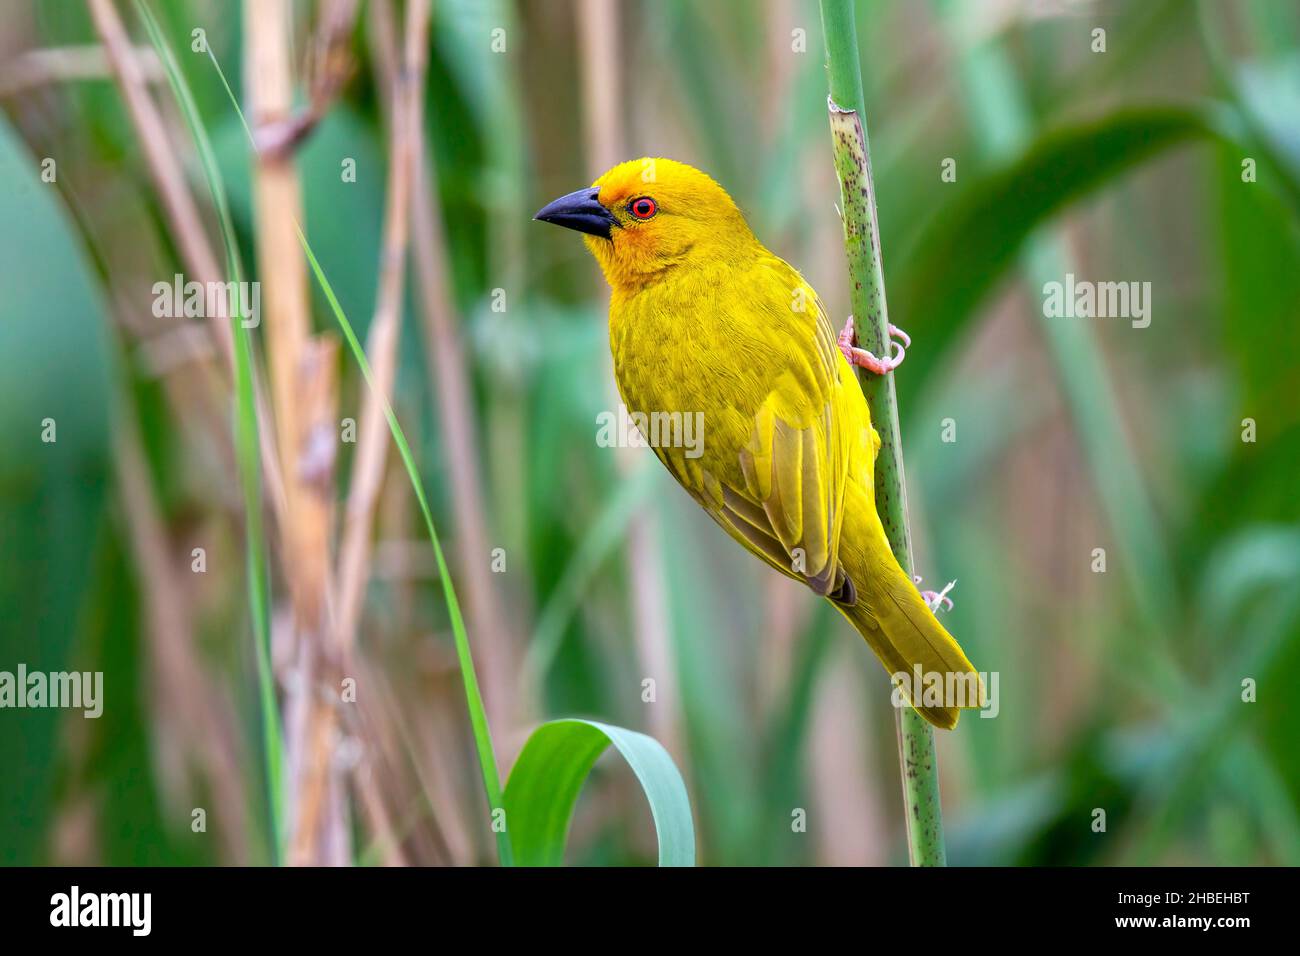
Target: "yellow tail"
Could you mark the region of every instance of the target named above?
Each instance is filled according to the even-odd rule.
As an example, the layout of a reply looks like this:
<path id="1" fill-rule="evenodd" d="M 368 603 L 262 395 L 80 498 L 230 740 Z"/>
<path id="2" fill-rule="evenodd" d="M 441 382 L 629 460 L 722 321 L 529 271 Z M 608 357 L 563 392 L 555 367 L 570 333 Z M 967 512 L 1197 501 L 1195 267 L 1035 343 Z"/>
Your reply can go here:
<path id="1" fill-rule="evenodd" d="M 955 728 L 962 707 L 983 707 L 985 696 L 984 684 L 958 644 L 933 614 L 903 570 L 892 560 L 878 565 L 866 581 L 855 581 L 856 601 L 852 606 L 836 605 L 866 640 L 904 696 L 928 722 L 945 729 Z M 921 674 L 919 684 L 916 673 L 919 666 Z"/>

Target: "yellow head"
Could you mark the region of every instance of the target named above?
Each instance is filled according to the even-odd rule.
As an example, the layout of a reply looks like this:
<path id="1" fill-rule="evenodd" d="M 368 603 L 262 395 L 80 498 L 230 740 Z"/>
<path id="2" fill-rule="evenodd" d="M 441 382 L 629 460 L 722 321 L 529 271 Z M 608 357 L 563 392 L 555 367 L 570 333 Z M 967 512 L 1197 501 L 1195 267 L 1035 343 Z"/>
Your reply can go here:
<path id="1" fill-rule="evenodd" d="M 744 218 L 726 191 L 706 174 L 686 164 L 663 158 L 642 158 L 617 165 L 598 178 L 593 185 L 557 199 L 539 211 L 534 218 L 584 232 L 586 244 L 599 263 L 610 285 L 616 290 L 629 293 L 668 275 L 671 271 L 745 254 L 747 247 L 756 242 Z"/>

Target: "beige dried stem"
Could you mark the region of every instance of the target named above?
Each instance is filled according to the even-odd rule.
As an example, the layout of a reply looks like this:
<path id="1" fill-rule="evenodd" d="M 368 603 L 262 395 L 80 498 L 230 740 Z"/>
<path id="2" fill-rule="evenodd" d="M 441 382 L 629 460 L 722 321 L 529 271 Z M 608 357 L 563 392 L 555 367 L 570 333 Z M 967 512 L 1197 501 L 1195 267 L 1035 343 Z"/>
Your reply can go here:
<path id="1" fill-rule="evenodd" d="M 347 854 L 341 783 L 333 757 L 338 737 L 341 674 L 338 650 L 328 606 L 330 580 L 329 545 L 333 517 L 332 460 L 334 443 L 321 437 L 334 434 L 334 338 L 311 335 L 308 277 L 297 234 L 302 209 L 301 186 L 292 154 L 259 152 L 253 167 L 258 274 L 261 281 L 266 347 L 287 509 L 281 528 L 281 550 L 292 602 L 291 647 L 277 649 L 276 659 L 293 659 L 296 671 L 286 687 L 286 703 L 292 815 L 287 860 L 294 865 L 346 862 Z M 292 115 L 293 81 L 290 47 L 290 0 L 244 0 L 246 88 L 250 94 L 253 132 L 273 127 Z"/>
<path id="2" fill-rule="evenodd" d="M 423 93 L 430 13 L 429 0 L 411 0 L 406 8 L 405 41 L 400 69 L 389 60 L 385 71 L 389 122 L 389 170 L 377 299 L 367 341 L 367 357 L 373 374 L 373 386 L 364 395 L 338 562 L 338 625 L 341 650 L 346 660 L 354 650 L 372 563 L 372 539 L 376 505 L 383 482 L 390 439 L 385 420 L 385 403 L 390 401 L 394 390 L 404 294 L 416 133 L 423 113 Z M 375 804 L 372 793 L 366 807 L 372 823 L 389 826 L 382 804 Z M 356 778 L 361 795 L 367 797 L 369 776 L 363 769 Z M 379 17 L 390 11 L 385 3 Z"/>
<path id="3" fill-rule="evenodd" d="M 246 864 L 246 792 L 238 751 L 234 716 L 204 671 L 196 652 L 198 648 L 186 588 L 179 576 L 164 520 L 155 495 L 130 399 L 120 396 L 120 416 L 114 430 L 114 462 L 115 484 L 122 506 L 129 545 L 142 581 L 150 583 L 142 592 L 156 708 L 163 720 L 159 732 L 164 751 L 173 752 L 170 762 L 182 776 L 191 760 L 203 764 L 205 784 L 212 788 L 215 823 L 225 862 L 237 865 Z"/>
<path id="4" fill-rule="evenodd" d="M 29 50 L 16 55 L 0 67 L 0 97 L 10 97 L 41 86 L 66 82 L 112 78 L 113 74 L 104 45 L 91 44 Z M 166 78 L 154 50 L 148 47 L 137 46 L 130 51 L 130 55 L 138 64 L 141 75 L 150 83 L 160 82 Z"/>
<path id="5" fill-rule="evenodd" d="M 472 849 L 466 839 L 468 814 L 460 799 L 467 796 L 455 786 L 456 775 L 442 773 L 442 752 L 430 753 L 415 740 L 405 718 L 392 702 L 399 696 L 386 682 L 382 672 L 375 671 L 367 680 L 386 683 L 379 697 L 369 699 L 370 706 L 362 709 L 368 743 L 366 761 L 357 765 L 354 772 L 355 785 L 364 799 L 368 791 L 365 777 L 382 769 L 374 758 L 381 733 L 409 752 L 421 791 L 415 802 L 421 806 L 427 801 L 438 831 L 457 838 L 458 853 L 451 856 L 450 862 L 463 866 L 472 860 Z M 398 76 L 405 53 L 399 46 L 393 6 L 390 0 L 373 0 L 368 6 L 369 21 L 367 33 L 383 112 L 392 131 Z M 386 500 L 383 526 L 395 529 L 408 528 L 410 498 L 398 496 Z M 373 832 L 372 850 L 382 852 L 386 842 L 403 841 L 408 837 L 406 821 L 416 810 L 399 805 L 398 833 Z M 376 546 L 397 555 L 394 565 L 408 571 L 422 560 L 426 551 L 418 549 L 419 559 L 406 552 L 399 537 Z M 419 176 L 418 144 L 412 143 L 412 207 L 410 211 L 414 230 L 422 211 L 417 188 Z M 412 128 L 412 136 L 418 140 L 422 126 L 422 105 Z M 387 794 L 406 792 L 390 779 Z M 364 673 L 368 668 L 366 659 L 358 657 L 356 666 Z M 378 551 L 369 559 L 378 572 Z M 416 723 L 422 729 L 435 721 L 424 719 Z M 358 602 L 364 594 L 365 578 L 361 578 Z M 368 816 L 377 819 L 376 808 L 368 808 Z M 403 617 L 399 606 L 397 618 Z"/>
<path id="6" fill-rule="evenodd" d="M 420 121 L 415 128 L 415 159 L 412 237 L 427 365 L 435 392 L 440 429 L 445 445 L 452 507 L 450 516 L 452 534 L 457 543 L 458 580 L 464 583 L 468 619 L 474 627 L 489 723 L 509 734 L 509 728 L 530 722 L 533 707 L 517 682 L 515 624 L 505 612 L 507 604 L 490 566 L 491 528 L 482 491 L 484 484 L 467 355 L 461 332 L 461 320 L 452 296 L 446 264 L 449 260 L 432 155 L 428 149 L 424 124 Z"/>
<path id="7" fill-rule="evenodd" d="M 161 114 L 148 89 L 148 77 L 111 0 L 88 0 L 93 22 L 127 109 L 128 116 L 146 160 L 146 166 L 189 277 L 204 283 L 226 281 L 197 205 L 187 185 L 179 153 Z M 284 486 L 274 452 L 274 440 L 268 426 L 269 416 L 264 414 L 265 401 L 260 387 L 258 391 L 261 450 L 265 488 L 278 524 L 284 521 L 286 504 Z M 221 352 L 229 386 L 234 376 L 233 342 L 229 315 L 208 315 L 210 332 Z"/>
<path id="8" fill-rule="evenodd" d="M 391 401 L 395 381 L 405 278 L 416 129 L 422 114 L 425 54 L 429 21 L 429 0 L 412 0 L 408 4 L 402 69 L 389 70 L 390 87 L 388 184 L 376 306 L 367 339 L 367 357 L 373 373 L 374 388 L 365 390 L 339 554 L 338 582 L 339 590 L 338 621 L 341 644 L 345 654 L 353 649 L 371 568 L 373 522 L 377 499 L 382 484 L 390 439 L 384 412 L 384 401 Z"/>
<path id="9" fill-rule="evenodd" d="M 288 861 L 296 865 L 343 864 L 350 859 L 344 815 L 342 769 L 334 760 L 340 732 L 341 681 L 349 672 L 340 653 L 327 611 L 315 620 L 316 631 L 300 631 L 296 644 L 295 679 L 289 702 L 300 735 L 294 738 L 295 824 L 290 842 Z M 300 372 L 300 406 L 305 436 L 298 466 L 304 492 L 312 497 L 308 519 L 299 528 L 302 550 L 321 555 L 324 567 L 314 566 L 311 571 L 325 578 L 303 582 L 311 602 L 310 613 L 322 614 L 320 606 L 332 592 L 327 565 L 333 524 L 334 457 L 337 446 L 337 388 L 338 350 L 336 338 L 322 335 L 308 339 Z"/>
<path id="10" fill-rule="evenodd" d="M 359 0 L 327 0 L 323 5 L 311 47 L 311 63 L 308 104 L 306 108 L 279 121 L 262 126 L 256 131 L 258 151 L 265 154 L 283 154 L 296 148 L 313 130 L 326 113 L 351 75 L 354 65 L 349 46 L 351 36 L 359 11 Z"/>
<path id="11" fill-rule="evenodd" d="M 133 124 L 152 180 L 169 222 L 174 227 L 174 237 L 186 267 L 199 282 L 217 281 L 222 275 L 222 269 L 211 245 L 198 207 L 187 186 L 183 170 L 165 123 L 148 90 L 148 79 L 111 0 L 89 0 L 90 12 Z M 228 363 L 233 353 L 229 316 L 209 316 L 213 335 Z"/>

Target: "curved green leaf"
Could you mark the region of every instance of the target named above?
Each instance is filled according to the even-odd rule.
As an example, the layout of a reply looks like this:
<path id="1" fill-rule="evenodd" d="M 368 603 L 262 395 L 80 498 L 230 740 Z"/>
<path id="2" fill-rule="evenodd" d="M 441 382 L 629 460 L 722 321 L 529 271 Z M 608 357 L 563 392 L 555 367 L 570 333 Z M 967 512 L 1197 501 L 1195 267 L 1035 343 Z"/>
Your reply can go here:
<path id="1" fill-rule="evenodd" d="M 4 117 L 0 116 L 0 220 L 10 225 L 0 235 L 0 432 L 6 439 L 0 443 L 0 603 L 6 622 L 0 629 L 0 669 L 11 671 L 22 661 L 32 672 L 68 670 L 90 622 L 85 607 L 93 598 L 105 551 L 101 526 L 110 464 L 109 426 L 113 410 L 107 330 L 111 326 L 93 272 L 55 184 L 42 181 L 42 158 L 33 155 Z M 5 712 L 0 747 L 0 865 L 30 865 L 46 860 L 59 768 L 60 713 L 52 708 Z"/>
<path id="2" fill-rule="evenodd" d="M 568 830 L 579 793 L 595 762 L 611 742 L 633 769 L 649 802 L 658 837 L 660 866 L 693 866 L 695 861 L 694 827 L 686 787 L 670 755 L 655 739 L 637 732 L 583 719 L 562 719 L 546 722 L 533 732 L 512 769 L 504 795 L 506 825 L 518 866 L 561 866 Z"/>
<path id="3" fill-rule="evenodd" d="M 899 324 L 936 342 L 952 343 L 960 327 L 1014 262 L 1027 236 L 1054 214 L 1126 170 L 1171 147 L 1188 141 L 1213 139 L 1222 135 L 1213 116 L 1205 110 L 1179 107 L 1148 107 L 1119 111 L 1097 119 L 1047 132 L 1009 164 L 970 180 L 961 195 L 928 222 L 900 260 L 901 268 L 889 277 L 890 304 Z M 908 352 L 909 374 L 898 379 L 899 392 L 920 387 L 942 359 L 945 350 L 934 348 Z"/>
<path id="4" fill-rule="evenodd" d="M 273 860 L 279 861 L 285 830 L 284 790 L 281 778 L 285 764 L 283 738 L 272 675 L 270 643 L 270 579 L 266 538 L 262 527 L 261 468 L 251 335 L 237 305 L 230 316 L 235 360 L 235 449 L 245 514 L 245 559 L 250 611 L 255 646 L 264 753 L 270 811 Z M 244 274 L 224 183 L 205 126 L 188 82 L 147 0 L 136 0 L 136 9 L 163 66 L 170 87 L 191 134 L 218 217 L 229 279 L 242 286 Z"/>

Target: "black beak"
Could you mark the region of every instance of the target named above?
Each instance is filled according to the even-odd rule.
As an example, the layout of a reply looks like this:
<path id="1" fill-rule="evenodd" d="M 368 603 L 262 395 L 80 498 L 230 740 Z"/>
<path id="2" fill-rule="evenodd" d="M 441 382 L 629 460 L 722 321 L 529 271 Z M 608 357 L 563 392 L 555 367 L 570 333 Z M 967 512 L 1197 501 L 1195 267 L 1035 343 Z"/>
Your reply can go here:
<path id="1" fill-rule="evenodd" d="M 611 239 L 611 229 L 618 224 L 617 220 L 598 200 L 599 188 L 587 187 L 559 198 L 540 209 L 533 219 L 554 224 L 606 239 Z"/>

